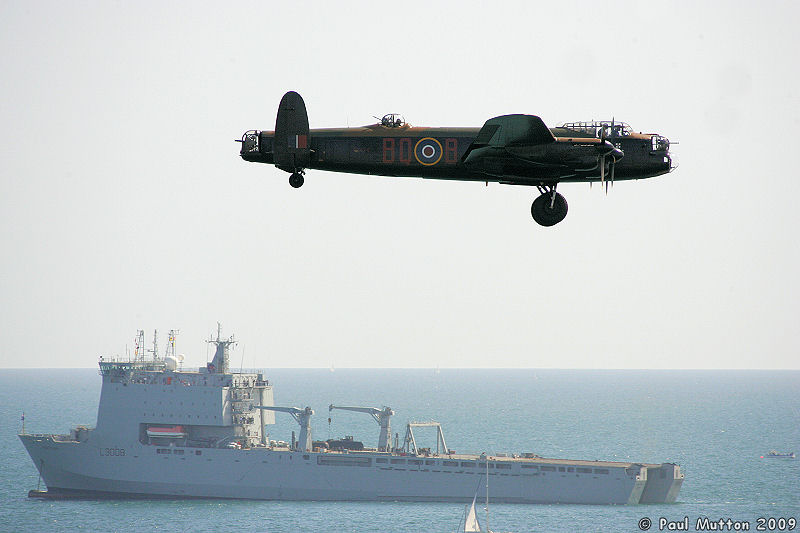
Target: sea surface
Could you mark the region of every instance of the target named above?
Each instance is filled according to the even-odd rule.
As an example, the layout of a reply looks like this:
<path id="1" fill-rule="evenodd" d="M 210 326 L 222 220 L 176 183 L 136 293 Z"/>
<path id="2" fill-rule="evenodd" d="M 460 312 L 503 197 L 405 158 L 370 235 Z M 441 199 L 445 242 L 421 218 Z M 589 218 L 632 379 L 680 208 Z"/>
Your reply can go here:
<path id="1" fill-rule="evenodd" d="M 370 446 L 377 444 L 378 426 L 369 415 L 328 409 L 328 404 L 376 406 L 390 405 L 396 412 L 391 425 L 402 441 L 406 421 L 441 421 L 448 447 L 459 452 L 533 452 L 545 457 L 679 463 L 686 477 L 676 504 L 627 506 L 490 504 L 490 528 L 496 532 L 599 531 L 640 531 L 640 520 L 650 518 L 650 531 L 659 531 L 660 517 L 679 524 L 687 517 L 690 531 L 696 531 L 697 519 L 732 520 L 756 532 L 762 517 L 765 530 L 780 530 L 780 522 L 770 523 L 769 518 L 800 520 L 800 460 L 762 459 L 770 449 L 800 453 L 800 371 L 698 371 L 451 369 L 386 370 L 364 369 L 263 369 L 274 388 L 276 405 L 314 408 L 313 431 L 315 440 L 350 435 Z M 30 433 L 67 433 L 72 426 L 95 424 L 101 381 L 96 369 L 21 370 L 0 369 L 0 531 L 93 531 L 382 532 L 453 532 L 464 510 L 460 504 L 384 502 L 380 503 L 274 502 L 210 500 L 140 501 L 45 501 L 27 498 L 27 491 L 38 486 L 38 473 L 18 438 L 25 412 L 25 430 Z M 267 428 L 272 439 L 289 440 L 297 426 L 291 416 L 276 412 L 276 424 Z M 418 445 L 435 447 L 435 431 L 415 430 Z"/>

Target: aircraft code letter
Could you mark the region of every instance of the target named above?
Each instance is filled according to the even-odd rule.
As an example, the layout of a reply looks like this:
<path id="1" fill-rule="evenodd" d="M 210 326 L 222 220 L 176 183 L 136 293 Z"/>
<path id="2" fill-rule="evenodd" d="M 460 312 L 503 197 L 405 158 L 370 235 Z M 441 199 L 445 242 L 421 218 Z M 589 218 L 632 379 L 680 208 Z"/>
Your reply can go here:
<path id="1" fill-rule="evenodd" d="M 446 138 L 445 141 L 445 163 L 455 163 L 458 161 L 457 142 L 456 138 Z"/>
<path id="2" fill-rule="evenodd" d="M 410 164 L 411 158 L 412 153 L 411 140 L 407 138 L 404 138 L 399 140 L 399 160 L 401 163 Z"/>
<path id="3" fill-rule="evenodd" d="M 390 163 L 394 162 L 394 138 L 383 138 L 383 163 Z"/>

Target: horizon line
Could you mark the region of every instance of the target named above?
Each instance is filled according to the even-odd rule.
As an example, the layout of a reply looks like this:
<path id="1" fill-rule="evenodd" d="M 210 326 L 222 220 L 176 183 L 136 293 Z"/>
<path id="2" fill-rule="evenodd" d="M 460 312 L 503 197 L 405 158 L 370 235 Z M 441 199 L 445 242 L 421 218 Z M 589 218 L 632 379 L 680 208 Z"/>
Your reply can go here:
<path id="1" fill-rule="evenodd" d="M 634 371 L 800 371 L 800 367 L 796 368 L 780 368 L 728 367 L 716 368 L 712 367 L 694 368 L 632 367 L 599 368 L 595 367 L 482 367 L 475 366 L 455 367 L 427 367 L 372 367 L 344 366 L 340 367 L 332 366 L 328 367 L 322 366 L 316 367 L 266 366 L 262 367 L 239 367 L 239 369 L 250 370 L 326 370 L 334 373 L 339 370 L 472 370 L 567 370 Z M 56 367 L 0 367 L 0 370 L 97 370 L 97 367 L 73 367 L 60 366 Z M 190 369 L 203 367 L 189 366 L 179 369 L 183 371 L 194 371 Z M 231 373 L 235 373 L 236 369 L 231 369 Z"/>

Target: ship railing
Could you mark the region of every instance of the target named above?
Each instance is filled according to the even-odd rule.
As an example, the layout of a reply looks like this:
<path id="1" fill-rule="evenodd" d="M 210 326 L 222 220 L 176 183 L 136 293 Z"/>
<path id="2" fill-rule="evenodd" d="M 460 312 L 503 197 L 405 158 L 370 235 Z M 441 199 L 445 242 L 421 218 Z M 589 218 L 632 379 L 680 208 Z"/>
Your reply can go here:
<path id="1" fill-rule="evenodd" d="M 28 437 L 32 437 L 38 439 L 49 439 L 56 442 L 79 442 L 68 435 L 41 434 L 22 433 Z"/>
<path id="2" fill-rule="evenodd" d="M 248 392 L 243 393 L 239 392 L 234 392 L 233 397 L 233 401 L 249 401 L 253 399 L 252 395 Z"/>
<path id="3" fill-rule="evenodd" d="M 120 377 L 132 371 L 163 371 L 165 367 L 165 363 L 158 361 L 151 361 L 147 362 L 141 361 L 135 361 L 112 358 L 101 357 L 99 364 L 99 374 L 105 376 L 110 375 L 113 377 Z"/>

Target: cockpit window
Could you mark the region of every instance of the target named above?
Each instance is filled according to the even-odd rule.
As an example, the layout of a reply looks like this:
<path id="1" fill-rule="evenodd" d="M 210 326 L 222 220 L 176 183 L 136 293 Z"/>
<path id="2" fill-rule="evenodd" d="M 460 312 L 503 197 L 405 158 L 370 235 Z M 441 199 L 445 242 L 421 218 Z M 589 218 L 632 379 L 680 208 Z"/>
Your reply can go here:
<path id="1" fill-rule="evenodd" d="M 664 151 L 668 150 L 669 146 L 669 140 L 663 136 L 657 135 L 651 135 L 652 151 Z"/>
<path id="2" fill-rule="evenodd" d="M 613 121 L 570 122 L 562 124 L 558 127 L 571 130 L 601 138 L 604 131 L 606 137 L 619 136 L 629 136 L 632 132 L 631 127 L 625 123 L 612 120 Z"/>

